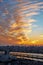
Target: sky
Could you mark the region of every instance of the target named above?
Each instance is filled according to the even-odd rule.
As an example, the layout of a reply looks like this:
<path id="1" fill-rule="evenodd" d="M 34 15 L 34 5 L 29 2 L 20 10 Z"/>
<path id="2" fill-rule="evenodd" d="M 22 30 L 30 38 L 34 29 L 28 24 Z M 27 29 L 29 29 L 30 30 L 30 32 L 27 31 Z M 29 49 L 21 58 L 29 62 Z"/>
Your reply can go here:
<path id="1" fill-rule="evenodd" d="M 43 0 L 0 0 L 0 45 L 32 45 L 39 46 L 43 45 Z"/>

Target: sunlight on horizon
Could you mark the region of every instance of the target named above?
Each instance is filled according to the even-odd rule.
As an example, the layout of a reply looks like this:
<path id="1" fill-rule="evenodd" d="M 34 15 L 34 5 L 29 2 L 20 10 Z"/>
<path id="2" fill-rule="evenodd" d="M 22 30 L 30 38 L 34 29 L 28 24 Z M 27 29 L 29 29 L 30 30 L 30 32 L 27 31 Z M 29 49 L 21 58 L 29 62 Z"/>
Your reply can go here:
<path id="1" fill-rule="evenodd" d="M 0 0 L 0 45 L 33 45 L 38 46 L 36 45 L 40 46 L 43 45 L 43 0 L 34 0 L 36 1 L 32 0 Z"/>

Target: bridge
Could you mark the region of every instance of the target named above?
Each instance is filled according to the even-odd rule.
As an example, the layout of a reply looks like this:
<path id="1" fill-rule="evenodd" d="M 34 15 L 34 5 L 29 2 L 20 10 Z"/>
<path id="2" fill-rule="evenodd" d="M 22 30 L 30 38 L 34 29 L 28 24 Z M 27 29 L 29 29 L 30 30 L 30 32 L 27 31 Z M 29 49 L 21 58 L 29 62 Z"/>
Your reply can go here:
<path id="1" fill-rule="evenodd" d="M 4 50 L 4 54 L 2 55 L 0 55 L 0 61 L 4 61 L 4 62 L 10 60 L 10 62 L 13 58 L 15 60 L 18 59 L 23 59 L 36 61 L 43 62 L 43 54 L 34 53 L 30 53 L 18 52 L 13 52 L 8 49 L 11 47 L 8 46 L 6 47 L 0 47 L 0 51 L 2 51 L 3 52 Z M 1 60 L 1 59 L 2 59 L 3 60 Z M 4 59 L 5 59 L 6 60 L 4 60 Z"/>
<path id="2" fill-rule="evenodd" d="M 43 54 L 34 53 L 30 53 L 18 52 L 13 52 L 5 51 L 5 53 L 4 54 L 0 56 L 0 60 L 2 61 L 11 61 L 12 59 L 16 60 L 14 59 L 24 59 L 36 61 L 43 62 Z M 3 60 L 1 60 L 1 59 L 2 59 Z"/>
<path id="3" fill-rule="evenodd" d="M 29 53 L 17 52 L 11 52 L 10 54 L 18 58 L 23 59 L 31 60 L 43 62 L 43 54 L 33 53 Z"/>

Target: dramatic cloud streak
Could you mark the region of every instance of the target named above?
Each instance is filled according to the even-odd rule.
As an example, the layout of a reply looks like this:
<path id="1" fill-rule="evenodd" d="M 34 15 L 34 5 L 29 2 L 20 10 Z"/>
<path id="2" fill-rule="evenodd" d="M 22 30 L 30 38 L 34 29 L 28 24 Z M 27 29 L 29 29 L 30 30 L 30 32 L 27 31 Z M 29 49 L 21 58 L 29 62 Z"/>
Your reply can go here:
<path id="1" fill-rule="evenodd" d="M 34 18 L 37 17 L 41 14 L 41 12 L 43 9 L 43 1 L 38 1 L 40 0 L 36 1 L 32 0 L 34 1 L 31 0 L 10 0 L 6 1 L 8 0 L 3 1 L 5 0 L 0 0 L 0 33 L 1 35 L 5 35 L 6 33 L 6 36 L 10 37 L 8 36 L 12 37 L 17 40 L 14 42 L 17 43 L 17 42 L 22 44 L 25 43 L 29 42 L 30 44 L 29 39 L 30 39 L 29 36 L 31 37 L 31 36 L 33 32 L 31 32 L 35 30 L 35 28 L 38 28 L 38 24 L 37 26 L 38 23 L 37 22 L 38 19 Z M 12 38 L 11 39 L 9 38 L 9 40 L 12 40 Z M 35 41 L 31 41 L 34 42 L 35 44 Z M 36 23 L 37 23 L 36 25 L 35 23 Z"/>

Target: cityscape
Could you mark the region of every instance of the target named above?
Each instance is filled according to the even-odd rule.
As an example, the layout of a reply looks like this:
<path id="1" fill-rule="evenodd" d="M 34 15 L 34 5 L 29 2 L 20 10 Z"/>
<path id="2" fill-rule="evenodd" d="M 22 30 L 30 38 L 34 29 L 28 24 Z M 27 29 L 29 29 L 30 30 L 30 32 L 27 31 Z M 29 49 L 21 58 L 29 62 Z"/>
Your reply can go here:
<path id="1" fill-rule="evenodd" d="M 43 65 L 43 0 L 0 0 L 0 65 Z"/>

